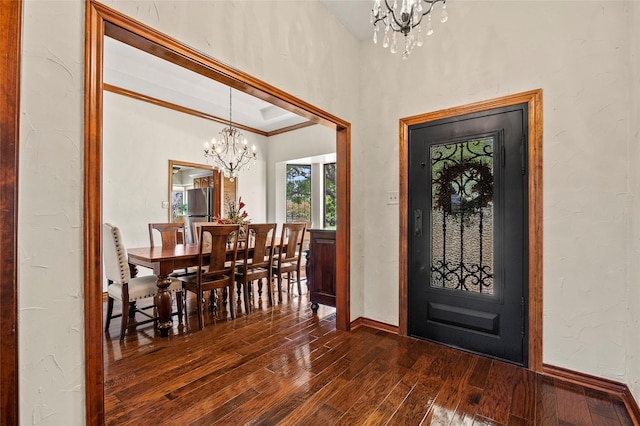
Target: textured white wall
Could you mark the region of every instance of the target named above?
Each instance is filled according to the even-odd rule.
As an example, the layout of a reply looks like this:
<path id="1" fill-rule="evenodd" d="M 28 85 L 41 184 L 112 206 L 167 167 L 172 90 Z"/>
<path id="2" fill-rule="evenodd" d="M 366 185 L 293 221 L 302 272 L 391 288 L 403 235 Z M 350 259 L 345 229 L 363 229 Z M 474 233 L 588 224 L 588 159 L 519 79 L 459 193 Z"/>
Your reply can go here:
<path id="1" fill-rule="evenodd" d="M 615 2 L 476 1 L 451 3 L 448 23 L 436 26 L 436 32 L 405 61 L 372 44 L 364 43 L 363 63 L 377 65 L 363 69 L 361 82 L 362 138 L 367 141 L 366 159 L 369 167 L 356 168 L 366 182 L 363 208 L 353 205 L 354 217 L 366 210 L 363 248 L 365 267 L 365 316 L 396 325 L 398 316 L 397 300 L 389 300 L 397 288 L 397 256 L 392 256 L 398 240 L 397 206 L 386 206 L 383 189 L 398 188 L 398 118 L 539 88 L 543 88 L 544 122 L 544 355 L 544 362 L 625 382 L 626 358 L 631 349 L 627 341 L 628 307 L 637 317 L 638 303 L 628 306 L 627 293 L 630 283 L 636 284 L 639 276 L 627 277 L 627 240 L 629 236 L 628 151 L 631 110 L 630 38 L 629 3 Z"/>
<path id="2" fill-rule="evenodd" d="M 81 2 L 25 1 L 23 15 L 24 20 L 21 77 L 21 103 L 19 185 L 19 275 L 18 280 L 19 324 L 19 394 L 21 424 L 73 425 L 83 423 L 84 403 L 84 343 L 82 234 L 83 172 L 82 166 L 83 140 L 83 67 L 84 9 Z"/>
<path id="3" fill-rule="evenodd" d="M 640 263 L 640 208 L 640 168 L 636 166 L 640 161 L 640 100 L 638 96 L 640 92 L 640 2 L 633 2 L 630 6 L 631 13 L 629 23 L 632 30 L 630 39 L 631 43 L 631 60 L 632 80 L 630 85 L 631 101 L 631 118 L 629 133 L 629 153 L 628 157 L 630 174 L 629 190 L 631 195 L 630 210 L 631 232 L 629 232 L 629 252 L 627 263 L 629 270 L 627 277 L 628 288 L 627 309 L 629 316 L 629 326 L 627 338 L 629 345 L 626 359 L 627 369 L 626 382 L 635 396 L 636 401 L 640 401 Z"/>
<path id="4" fill-rule="evenodd" d="M 398 259 L 398 207 L 386 205 L 386 191 L 398 188 L 398 118 L 537 88 L 544 88 L 544 362 L 629 383 L 638 399 L 640 374 L 637 359 L 640 304 L 637 268 L 628 268 L 639 252 L 638 208 L 638 113 L 638 70 L 637 44 L 640 15 L 634 2 L 514 2 L 494 1 L 457 2 L 449 7 L 450 20 L 405 62 L 369 42 L 358 43 L 316 2 L 111 1 L 109 5 L 204 52 L 352 123 L 352 317 L 364 316 L 397 325 Z M 49 1 L 25 0 L 21 103 L 19 242 L 20 411 L 22 424 L 81 425 L 84 421 L 82 236 L 83 66 L 84 0 Z"/>

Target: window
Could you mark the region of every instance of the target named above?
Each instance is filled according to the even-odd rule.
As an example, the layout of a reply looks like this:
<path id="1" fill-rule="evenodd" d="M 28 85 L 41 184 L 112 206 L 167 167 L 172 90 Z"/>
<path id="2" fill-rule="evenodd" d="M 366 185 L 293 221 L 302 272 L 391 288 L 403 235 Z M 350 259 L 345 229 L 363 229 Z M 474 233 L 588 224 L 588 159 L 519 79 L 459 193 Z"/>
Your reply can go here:
<path id="1" fill-rule="evenodd" d="M 324 216 L 323 218 L 324 228 L 334 229 L 336 226 L 336 165 L 335 163 L 324 164 L 324 179 L 323 184 L 324 192 L 323 196 L 324 204 Z"/>
<path id="2" fill-rule="evenodd" d="M 311 221 L 311 165 L 288 165 L 286 169 L 286 222 L 303 221 Z"/>

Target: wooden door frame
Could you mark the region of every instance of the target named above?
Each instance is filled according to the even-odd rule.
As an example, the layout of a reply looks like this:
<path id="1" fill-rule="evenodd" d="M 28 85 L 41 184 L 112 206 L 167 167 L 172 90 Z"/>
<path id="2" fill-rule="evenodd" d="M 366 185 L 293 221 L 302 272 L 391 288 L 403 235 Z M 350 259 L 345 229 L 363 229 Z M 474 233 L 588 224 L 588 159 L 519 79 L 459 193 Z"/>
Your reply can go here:
<path id="1" fill-rule="evenodd" d="M 528 120 L 529 124 L 528 147 L 528 279 L 529 340 L 528 349 L 529 369 L 542 373 L 542 254 L 542 188 L 542 89 L 530 91 L 466 105 L 400 119 L 400 201 L 399 282 L 400 300 L 399 334 L 407 336 L 408 330 L 408 226 L 408 193 L 409 189 L 408 176 L 409 159 L 408 148 L 409 126 L 446 118 L 524 103 L 528 103 Z"/>
<path id="2" fill-rule="evenodd" d="M 249 75 L 213 59 L 192 49 L 178 41 L 93 0 L 86 0 L 85 46 L 84 185 L 84 266 L 86 423 L 93 425 L 104 424 L 104 376 L 102 322 L 102 285 L 101 244 L 102 208 L 101 204 L 103 97 L 103 61 L 104 35 L 109 36 L 259 98 L 306 118 L 314 123 L 324 125 L 336 130 L 337 182 L 337 218 L 338 222 L 336 268 L 336 327 L 341 330 L 350 330 L 350 293 L 349 289 L 350 267 L 350 123 L 343 120 Z"/>
<path id="3" fill-rule="evenodd" d="M 212 205 L 212 214 L 215 216 L 221 214 L 222 186 L 222 175 L 218 169 L 210 165 L 189 162 L 169 159 L 168 162 L 168 200 L 173 200 L 173 167 L 176 165 L 195 168 L 208 171 L 211 170 L 214 183 L 214 187 Z M 168 213 L 168 222 L 172 221 L 173 208 L 170 206 Z"/>
<path id="4" fill-rule="evenodd" d="M 23 5 L 22 0 L 0 0 L 0 76 L 0 95 L 2 99 L 0 113 L 0 206 L 0 220 L 2 224 L 0 228 L 0 291 L 0 426 L 19 424 L 18 338 L 18 287 L 17 283 L 18 269 L 18 179 L 20 100 L 20 79 L 22 16 Z"/>

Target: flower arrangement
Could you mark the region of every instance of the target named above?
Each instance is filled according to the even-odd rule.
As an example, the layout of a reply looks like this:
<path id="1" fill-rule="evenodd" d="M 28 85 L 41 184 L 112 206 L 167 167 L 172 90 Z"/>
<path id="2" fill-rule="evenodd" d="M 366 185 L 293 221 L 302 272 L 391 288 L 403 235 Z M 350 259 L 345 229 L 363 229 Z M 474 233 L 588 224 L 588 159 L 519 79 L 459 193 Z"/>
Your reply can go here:
<path id="1" fill-rule="evenodd" d="M 244 210 L 245 204 L 240 197 L 237 204 L 233 201 L 227 198 L 225 201 L 225 216 L 216 215 L 213 219 L 220 224 L 236 224 L 240 225 L 240 235 L 243 237 L 246 231 L 246 226 L 252 222 L 248 218 L 248 213 Z"/>

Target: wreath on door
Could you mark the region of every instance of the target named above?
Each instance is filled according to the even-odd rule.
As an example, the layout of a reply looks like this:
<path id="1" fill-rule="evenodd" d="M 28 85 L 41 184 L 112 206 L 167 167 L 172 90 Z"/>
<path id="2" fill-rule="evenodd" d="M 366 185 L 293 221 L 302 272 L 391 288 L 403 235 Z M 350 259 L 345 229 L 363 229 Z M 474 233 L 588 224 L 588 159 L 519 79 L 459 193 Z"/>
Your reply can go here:
<path id="1" fill-rule="evenodd" d="M 449 214 L 476 211 L 487 206 L 493 199 L 493 176 L 491 168 L 487 165 L 483 163 L 475 161 L 468 161 L 459 163 L 450 163 L 444 166 L 435 182 L 438 184 L 435 190 L 434 199 L 434 207 L 442 210 Z M 459 199 L 459 204 L 451 201 L 455 199 Z"/>

